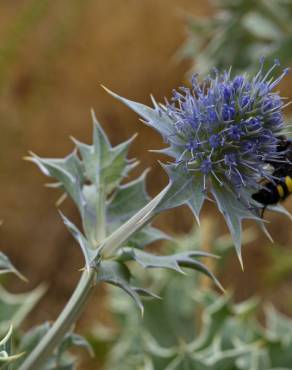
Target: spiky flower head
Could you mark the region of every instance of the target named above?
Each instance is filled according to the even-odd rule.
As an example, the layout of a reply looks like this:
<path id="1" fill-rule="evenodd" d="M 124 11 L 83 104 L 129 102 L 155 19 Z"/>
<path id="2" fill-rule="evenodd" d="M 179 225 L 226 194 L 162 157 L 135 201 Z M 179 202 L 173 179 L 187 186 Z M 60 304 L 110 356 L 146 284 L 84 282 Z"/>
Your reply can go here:
<path id="1" fill-rule="evenodd" d="M 283 154 L 277 150 L 284 125 L 282 111 L 285 105 L 278 92 L 273 91 L 287 73 L 288 69 L 280 70 L 277 78 L 272 77 L 279 68 L 278 60 L 267 72 L 264 72 L 264 61 L 261 59 L 258 73 L 254 76 L 242 75 L 232 76 L 231 69 L 220 73 L 216 71 L 202 82 L 198 82 L 198 76 L 193 76 L 190 87 L 181 87 L 178 91 L 174 90 L 172 99 L 164 104 L 159 104 L 153 99 L 154 109 L 111 93 L 143 117 L 146 124 L 157 130 L 169 147 L 160 151 L 174 158 L 174 163 L 163 165 L 170 177 L 170 190 L 161 209 L 186 204 L 190 207 L 197 219 L 208 192 L 212 194 L 230 229 L 241 262 L 241 219 L 255 219 L 266 233 L 265 227 L 260 216 L 262 206 L 253 199 L 252 195 L 264 186 L 260 180 L 265 179 L 273 182 L 273 168 L 267 164 L 283 160 Z"/>
<path id="2" fill-rule="evenodd" d="M 275 81 L 271 76 L 273 70 L 279 65 L 277 61 L 267 73 L 263 74 L 263 62 L 259 71 L 252 79 L 245 75 L 239 75 L 232 78 L 230 70 L 221 74 L 216 71 L 201 84 L 197 81 L 197 76 L 193 76 L 191 88 L 181 87 L 178 92 L 174 90 L 172 101 L 161 108 L 173 120 L 175 130 L 173 134 L 164 138 L 175 149 L 177 165 L 181 165 L 189 172 L 201 172 L 204 179 L 204 191 L 207 186 L 207 180 L 211 178 L 222 186 L 226 185 L 236 192 L 240 189 L 256 191 L 259 187 L 258 179 L 263 178 L 272 179 L 267 163 L 280 157 L 277 148 L 279 135 L 283 127 L 283 118 L 282 113 L 283 101 L 277 92 L 272 91 L 287 72 L 287 68 Z"/>

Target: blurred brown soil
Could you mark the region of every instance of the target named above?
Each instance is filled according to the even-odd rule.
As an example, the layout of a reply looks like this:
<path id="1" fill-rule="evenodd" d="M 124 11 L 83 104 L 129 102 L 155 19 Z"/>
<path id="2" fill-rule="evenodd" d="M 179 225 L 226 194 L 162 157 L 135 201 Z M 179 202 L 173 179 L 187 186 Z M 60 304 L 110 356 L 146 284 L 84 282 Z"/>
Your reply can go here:
<path id="1" fill-rule="evenodd" d="M 174 57 L 186 34 L 183 18 L 184 11 L 201 16 L 210 12 L 207 1 L 196 0 L 111 0 L 10 1 L 0 3 L 0 118 L 1 122 L 0 153 L 1 180 L 0 185 L 0 218 L 5 221 L 1 229 L 1 246 L 30 281 L 25 287 L 15 279 L 11 279 L 11 289 L 16 292 L 31 288 L 42 282 L 48 282 L 50 287 L 46 296 L 30 318 L 29 324 L 54 319 L 70 295 L 79 275 L 78 269 L 82 266 L 82 255 L 63 225 L 54 204 L 60 194 L 42 186 L 47 180 L 32 164 L 22 161 L 29 149 L 42 156 L 54 157 L 66 155 L 73 148 L 69 135 L 90 143 L 91 127 L 90 108 L 93 108 L 114 145 L 136 132 L 140 133 L 130 153 L 141 160 L 140 172 L 149 165 L 152 169 L 148 180 L 149 190 L 153 195 L 166 184 L 166 178 L 157 162 L 158 156 L 146 151 L 162 147 L 161 138 L 138 121 L 138 116 L 106 94 L 100 83 L 122 95 L 148 104 L 150 92 L 159 100 L 171 95 L 171 90 L 181 84 L 189 67 L 188 63 L 179 61 Z M 248 247 L 244 253 L 246 272 L 242 273 L 237 262 L 232 261 L 222 280 L 228 286 L 240 286 L 238 297 L 244 298 L 263 288 L 259 275 L 265 262 L 265 250 L 266 242 L 259 238 L 253 247 Z M 161 218 L 158 224 L 173 233 L 188 231 L 194 222 L 187 209 L 178 209 Z M 279 242 L 287 245 L 291 237 L 290 222 L 278 216 L 273 219 L 272 232 Z M 100 301 L 91 306 L 81 321 L 86 328 L 98 310 Z M 78 222 L 77 213 L 69 200 L 61 208 L 69 218 Z M 212 206 L 207 206 L 203 214 L 214 213 Z M 283 87 L 287 96 L 292 92 L 288 85 Z M 216 214 L 217 219 L 221 223 L 222 219 Z"/>

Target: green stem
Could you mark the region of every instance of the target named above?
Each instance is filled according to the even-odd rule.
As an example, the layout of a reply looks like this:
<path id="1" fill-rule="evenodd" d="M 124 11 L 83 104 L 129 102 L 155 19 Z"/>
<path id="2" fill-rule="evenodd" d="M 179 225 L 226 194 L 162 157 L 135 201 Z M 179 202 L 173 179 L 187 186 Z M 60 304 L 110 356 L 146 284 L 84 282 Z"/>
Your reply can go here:
<path id="1" fill-rule="evenodd" d="M 48 332 L 26 359 L 18 370 L 38 370 L 42 366 L 53 351 L 61 342 L 63 338 L 80 315 L 86 303 L 95 284 L 96 267 L 84 272 L 74 292 L 69 301 L 61 313 Z M 159 204 L 169 189 L 167 185 L 163 190 L 144 207 L 139 211 L 135 215 L 101 243 L 99 254 L 101 258 L 110 258 L 132 234 L 149 222 L 156 215 L 156 208 Z M 105 237 L 105 230 L 99 229 L 99 237 Z M 103 209 L 102 206 L 99 211 L 100 216 Z"/>
<path id="2" fill-rule="evenodd" d="M 56 347 L 62 340 L 65 335 L 70 329 L 77 319 L 82 311 L 86 303 L 95 284 L 95 272 L 93 269 L 89 271 L 84 271 L 78 284 L 72 296 L 63 310 L 48 332 L 34 349 L 26 359 L 18 370 L 38 370 Z"/>

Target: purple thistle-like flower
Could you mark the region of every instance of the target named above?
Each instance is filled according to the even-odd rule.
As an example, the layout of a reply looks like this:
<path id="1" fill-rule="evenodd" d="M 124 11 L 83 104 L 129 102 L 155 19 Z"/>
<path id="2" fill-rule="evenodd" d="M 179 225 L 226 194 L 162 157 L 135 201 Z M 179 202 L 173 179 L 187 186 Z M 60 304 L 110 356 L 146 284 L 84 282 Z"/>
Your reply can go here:
<path id="1" fill-rule="evenodd" d="M 174 159 L 174 163 L 163 165 L 170 179 L 167 193 L 158 208 L 159 211 L 183 204 L 187 204 L 197 219 L 208 192 L 211 193 L 226 221 L 233 238 L 237 253 L 241 264 L 241 225 L 243 219 L 254 219 L 265 232 L 269 235 L 260 216 L 262 205 L 253 200 L 252 195 L 263 187 L 260 180 L 276 181 L 271 164 L 283 161 L 283 154 L 277 150 L 281 141 L 284 125 L 282 111 L 285 106 L 279 93 L 273 91 L 289 70 L 285 69 L 279 73 L 279 77 L 273 78 L 275 70 L 280 67 L 277 60 L 266 74 L 263 67 L 264 60 L 261 60 L 259 70 L 255 76 L 241 75 L 232 77 L 231 70 L 220 73 L 215 69 L 214 74 L 199 83 L 197 74 L 192 77 L 191 88 L 183 87 L 173 91 L 173 98 L 164 105 L 159 104 L 153 99 L 154 109 L 121 97 L 111 92 L 110 93 L 143 117 L 145 123 L 159 132 L 170 146 L 160 151 Z M 280 205 L 273 209 L 288 214 Z"/>
<path id="2" fill-rule="evenodd" d="M 180 162 L 188 171 L 201 171 L 205 177 L 212 177 L 221 185 L 226 183 L 233 189 L 245 188 L 252 192 L 259 188 L 258 180 L 262 177 L 271 178 L 271 171 L 266 164 L 271 159 L 276 159 L 279 155 L 277 148 L 278 138 L 283 128 L 283 122 L 282 111 L 284 104 L 278 93 L 272 91 L 275 87 L 287 73 L 286 68 L 275 81 L 271 76 L 272 71 L 280 65 L 276 62 L 267 73 L 263 74 L 263 63 L 261 63 L 259 71 L 254 77 L 241 75 L 231 78 L 231 71 L 220 73 L 216 70 L 214 75 L 199 83 L 196 76 L 192 77 L 192 89 L 181 88 L 179 92 L 175 91 L 172 102 L 161 108 L 175 123 L 178 140 L 177 144 L 175 136 L 165 137 L 176 150 Z"/>

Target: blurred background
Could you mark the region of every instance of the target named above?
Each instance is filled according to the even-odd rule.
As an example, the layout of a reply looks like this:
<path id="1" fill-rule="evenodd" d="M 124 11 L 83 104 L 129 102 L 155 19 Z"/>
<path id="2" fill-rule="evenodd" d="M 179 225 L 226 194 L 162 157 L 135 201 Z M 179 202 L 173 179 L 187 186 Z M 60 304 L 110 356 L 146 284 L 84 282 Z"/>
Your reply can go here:
<path id="1" fill-rule="evenodd" d="M 90 108 L 94 109 L 98 118 L 114 145 L 136 133 L 139 133 L 130 154 L 142 161 L 138 171 L 151 167 L 148 182 L 149 192 L 153 195 L 166 184 L 166 177 L 157 162 L 158 156 L 146 150 L 162 148 L 160 136 L 138 122 L 138 116 L 106 94 L 99 84 L 104 85 L 121 95 L 150 105 L 149 95 L 153 94 L 158 101 L 170 96 L 173 89 L 186 82 L 191 72 L 195 70 L 205 74 L 214 66 L 223 68 L 233 64 L 234 71 L 253 70 L 261 54 L 272 60 L 277 56 L 285 67 L 292 63 L 291 1 L 269 1 L 143 0 L 67 0 L 59 1 L 37 0 L 1 0 L 0 5 L 0 120 L 1 124 L 0 145 L 0 219 L 4 221 L 0 231 L 1 248 L 30 281 L 25 285 L 14 278 L 9 278 L 7 284 L 12 292 L 21 292 L 33 288 L 43 281 L 49 285 L 47 293 L 26 322 L 27 327 L 45 320 L 54 319 L 69 297 L 79 277 L 78 269 L 82 268 L 82 256 L 59 217 L 55 204 L 60 194 L 43 186 L 45 179 L 33 165 L 23 160 L 29 150 L 46 157 L 64 156 L 73 148 L 70 135 L 88 143 L 91 139 L 91 125 Z M 271 222 L 269 229 L 276 243 L 272 245 L 258 233 L 252 242 L 244 247 L 245 272 L 242 272 L 233 250 L 219 276 L 224 286 L 233 290 L 237 301 L 256 294 L 274 303 L 283 313 L 292 314 L 292 279 L 291 222 L 283 216 L 274 215 L 267 212 L 266 216 Z M 173 235 L 189 232 L 194 222 L 189 210 L 180 208 L 169 212 L 158 220 L 157 224 Z M 102 301 L 94 297 L 78 327 L 87 329 L 96 319 L 97 307 L 102 313 L 98 318 L 105 322 L 110 319 Z M 214 216 L 214 227 L 222 233 L 226 229 L 220 216 L 210 204 L 203 209 L 203 217 Z M 69 218 L 78 220 L 76 210 L 69 200 L 61 206 Z M 282 95 L 292 97 L 291 75 L 281 85 Z M 292 197 L 284 203 L 292 211 Z"/>

